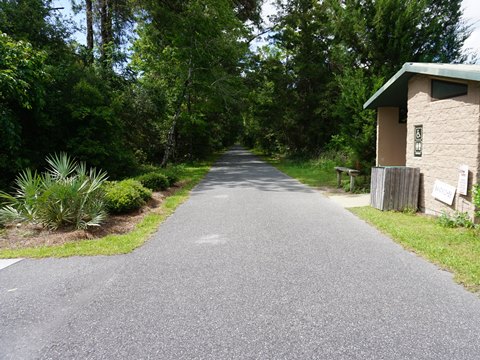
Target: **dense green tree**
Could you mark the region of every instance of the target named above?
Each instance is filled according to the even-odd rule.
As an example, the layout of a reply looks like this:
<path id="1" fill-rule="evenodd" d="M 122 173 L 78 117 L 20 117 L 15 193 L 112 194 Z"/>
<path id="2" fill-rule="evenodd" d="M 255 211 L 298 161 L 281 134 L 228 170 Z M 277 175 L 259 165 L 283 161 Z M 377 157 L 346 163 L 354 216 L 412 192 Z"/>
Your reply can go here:
<path id="1" fill-rule="evenodd" d="M 124 47 L 130 40 L 134 26 L 134 16 L 135 12 L 138 8 L 135 0 L 72 0 L 73 9 L 76 14 L 83 12 L 85 14 L 86 46 L 86 59 L 89 64 L 93 64 L 96 55 L 100 64 L 104 70 L 112 70 L 113 67 L 126 61 L 125 51 Z"/>
<path id="2" fill-rule="evenodd" d="M 67 151 L 79 159 L 108 171 L 111 178 L 129 176 L 142 163 L 157 163 L 202 157 L 237 140 L 241 132 L 246 143 L 259 146 L 268 151 L 312 156 L 331 147 L 347 151 L 354 160 L 369 162 L 374 157 L 375 118 L 373 112 L 362 111 L 362 103 L 406 61 L 454 62 L 462 60 L 461 46 L 467 34 L 461 22 L 461 1 L 433 0 L 304 0 L 278 1 L 278 13 L 269 34 L 269 44 L 254 53 L 249 48 L 254 33 L 263 33 L 260 17 L 262 0 L 76 0 L 77 10 L 87 12 L 87 46 L 79 45 L 69 37 L 75 29 L 52 6 L 52 0 L 0 0 L 0 154 L 1 188 L 5 186 L 20 167 L 42 168 L 47 153 Z M 133 35 L 136 39 L 129 51 L 124 50 Z"/>
<path id="3" fill-rule="evenodd" d="M 273 138 L 276 145 L 288 152 L 299 155 L 305 155 L 317 153 L 325 147 L 335 129 L 329 113 L 330 103 L 329 95 L 332 79 L 329 54 L 331 38 L 327 22 L 327 9 L 324 3 L 313 0 L 296 0 L 287 2 L 279 2 L 280 14 L 277 18 L 275 26 L 274 45 L 278 50 L 275 55 L 262 63 L 261 68 L 253 71 L 263 75 L 263 79 L 257 77 L 255 84 L 251 91 L 255 94 L 260 89 L 266 90 L 275 89 L 273 95 L 281 98 L 279 102 L 273 100 L 273 111 L 269 115 L 262 104 L 263 114 L 257 120 L 258 133 L 256 143 L 271 146 Z M 269 134 L 269 142 L 261 138 L 264 133 Z M 269 67 L 271 71 L 264 71 L 263 66 Z M 253 135 L 250 128 L 250 137 Z"/>
<path id="4" fill-rule="evenodd" d="M 135 45 L 134 62 L 145 78 L 158 84 L 165 95 L 167 112 L 164 121 L 169 124 L 169 130 L 165 137 L 163 164 L 172 154 L 178 157 L 189 157 L 205 154 L 215 148 L 230 144 L 236 135 L 227 134 L 227 130 L 238 129 L 232 123 L 240 121 L 238 108 L 241 104 L 241 69 L 240 62 L 247 49 L 246 41 L 242 40 L 247 34 L 243 24 L 236 15 L 233 4 L 227 0 L 192 0 L 179 2 L 175 1 L 158 2 L 154 1 L 145 1 L 145 9 L 139 22 L 138 39 Z"/>
<path id="5" fill-rule="evenodd" d="M 375 155 L 375 116 L 373 112 L 362 109 L 362 105 L 384 82 L 398 71 L 405 62 L 463 62 L 461 50 L 464 41 L 468 35 L 468 30 L 461 23 L 461 1 L 413 0 L 327 0 L 329 8 L 329 22 L 334 39 L 331 54 L 332 69 L 335 75 L 335 88 L 337 93 L 332 110 L 332 115 L 340 126 L 334 144 L 352 151 L 352 155 L 359 161 L 372 162 Z"/>
<path id="6" fill-rule="evenodd" d="M 256 54 L 252 54 L 247 63 L 247 70 L 245 76 L 246 85 L 249 90 L 247 106 L 243 114 L 243 142 L 248 146 L 252 147 L 257 146 L 269 153 L 285 152 L 288 141 L 289 107 L 290 95 L 289 86 L 291 79 L 285 72 L 283 60 L 285 56 L 280 49 L 266 46 L 258 50 Z"/>
<path id="7" fill-rule="evenodd" d="M 289 85 L 290 93 L 290 110 L 288 115 L 290 119 L 288 134 L 288 148 L 295 153 L 310 153 L 323 149 L 333 132 L 328 113 L 328 100 L 325 102 L 331 75 L 328 56 L 329 44 L 329 34 L 326 25 L 326 11 L 324 3 L 314 0 L 293 0 L 282 5 L 285 14 L 278 23 L 279 32 L 275 37 L 277 46 L 283 49 L 286 55 L 285 61 L 286 73 L 290 76 L 292 81 Z"/>
<path id="8" fill-rule="evenodd" d="M 58 13 L 52 6 L 52 0 L 4 0 L 0 2 L 0 31 L 7 34 L 16 40 L 28 41 L 36 48 L 46 48 L 53 49 L 64 44 L 64 40 L 70 35 L 70 32 L 63 22 Z"/>
<path id="9" fill-rule="evenodd" d="M 238 18 L 244 22 L 249 21 L 257 25 L 260 25 L 261 19 L 261 8 L 264 2 L 263 0 L 233 0 L 235 12 Z"/>
<path id="10" fill-rule="evenodd" d="M 18 96 L 11 96 L 1 112 L 8 115 L 10 129 L 15 129 L 16 138 L 14 155 L 9 158 L 12 164 L 11 171 L 3 173 L 5 181 L 11 180 L 16 169 L 15 164 L 27 165 L 36 168 L 44 166 L 44 157 L 50 153 L 67 150 L 81 159 L 110 171 L 112 177 L 126 175 L 134 166 L 133 150 L 124 144 L 127 130 L 113 109 L 116 99 L 126 86 L 126 82 L 118 75 L 110 76 L 107 82 L 100 68 L 91 67 L 84 63 L 69 40 L 69 31 L 53 9 L 50 1 L 33 0 L 2 1 L 0 8 L 0 14 L 7 17 L 7 21 L 0 23 L 0 31 L 6 32 L 13 39 L 22 40 L 16 44 L 31 51 L 22 53 L 13 60 L 7 51 L 1 54 L 16 72 L 24 71 L 13 78 L 17 81 L 22 79 L 32 94 L 34 89 L 42 89 L 29 98 L 30 106 L 20 106 L 21 100 Z M 33 54 L 41 53 L 42 70 L 37 77 L 33 70 L 23 71 L 24 64 L 38 64 Z M 8 71 L 8 64 L 2 70 Z"/>
<path id="11" fill-rule="evenodd" d="M 34 50 L 28 42 L 14 40 L 5 34 L 0 33 L 0 171 L 3 175 L 0 179 L 0 187 L 5 187 L 8 182 L 25 163 L 25 159 L 17 155 L 21 152 L 22 143 L 20 119 L 22 113 L 29 111 L 38 106 L 44 95 L 43 79 L 45 72 L 43 62 L 46 56 L 44 52 Z"/>

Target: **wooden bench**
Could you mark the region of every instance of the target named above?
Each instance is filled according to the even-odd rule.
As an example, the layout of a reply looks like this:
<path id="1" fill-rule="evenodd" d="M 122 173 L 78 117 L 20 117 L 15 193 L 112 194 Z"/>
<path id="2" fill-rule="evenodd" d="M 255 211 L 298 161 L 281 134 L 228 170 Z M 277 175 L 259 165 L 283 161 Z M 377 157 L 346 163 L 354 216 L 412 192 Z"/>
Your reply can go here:
<path id="1" fill-rule="evenodd" d="M 337 187 L 340 188 L 341 186 L 341 175 L 343 172 L 347 173 L 350 177 L 350 192 L 353 192 L 355 184 L 355 177 L 359 175 L 360 171 L 344 167 L 335 167 L 335 171 L 337 172 Z"/>

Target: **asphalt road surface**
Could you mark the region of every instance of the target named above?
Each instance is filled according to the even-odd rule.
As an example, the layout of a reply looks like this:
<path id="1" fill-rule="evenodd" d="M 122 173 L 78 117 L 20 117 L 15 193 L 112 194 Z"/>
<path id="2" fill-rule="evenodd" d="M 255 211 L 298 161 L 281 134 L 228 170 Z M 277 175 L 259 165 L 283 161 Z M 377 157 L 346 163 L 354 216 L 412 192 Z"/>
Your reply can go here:
<path id="1" fill-rule="evenodd" d="M 221 159 L 183 205 L 160 228 L 154 237 L 141 248 L 130 254 L 120 256 L 33 260 L 25 260 L 0 270 L 0 359 L 436 359 L 480 359 L 480 299 L 453 282 L 450 274 L 406 251 L 386 237 L 322 195 L 288 177 L 239 148 L 234 148 Z"/>

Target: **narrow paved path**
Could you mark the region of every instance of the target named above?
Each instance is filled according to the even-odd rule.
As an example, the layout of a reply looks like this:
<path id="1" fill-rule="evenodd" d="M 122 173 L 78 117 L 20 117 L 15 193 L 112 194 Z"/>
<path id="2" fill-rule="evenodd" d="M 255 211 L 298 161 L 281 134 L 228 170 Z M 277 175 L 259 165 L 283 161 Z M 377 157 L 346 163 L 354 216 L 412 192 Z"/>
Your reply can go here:
<path id="1" fill-rule="evenodd" d="M 34 260 L 24 260 L 0 271 L 0 359 L 359 359 L 480 359 L 480 299 L 452 282 L 449 274 L 402 249 L 390 240 L 331 201 L 255 158 L 241 148 L 235 148 L 222 158 L 184 204 L 163 225 L 151 241 L 133 253 L 125 256 Z"/>

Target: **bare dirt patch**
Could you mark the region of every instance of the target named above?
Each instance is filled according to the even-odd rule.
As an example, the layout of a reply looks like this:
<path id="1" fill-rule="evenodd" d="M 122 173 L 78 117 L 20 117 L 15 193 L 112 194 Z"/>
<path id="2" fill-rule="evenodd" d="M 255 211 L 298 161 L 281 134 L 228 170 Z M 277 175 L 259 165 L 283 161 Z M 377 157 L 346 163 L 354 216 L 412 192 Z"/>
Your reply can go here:
<path id="1" fill-rule="evenodd" d="M 148 214 L 154 212 L 160 213 L 162 211 L 161 206 L 165 198 L 171 195 L 184 185 L 184 183 L 179 183 L 165 191 L 152 193 L 152 197 L 145 206 L 135 212 L 119 215 L 110 215 L 104 224 L 100 227 L 94 227 L 87 230 L 61 229 L 53 231 L 46 229 L 39 225 L 27 224 L 21 224 L 11 225 L 0 231 L 0 249 L 16 249 L 20 248 L 59 245 L 82 240 L 100 238 L 112 234 L 122 234 L 130 231 Z"/>

